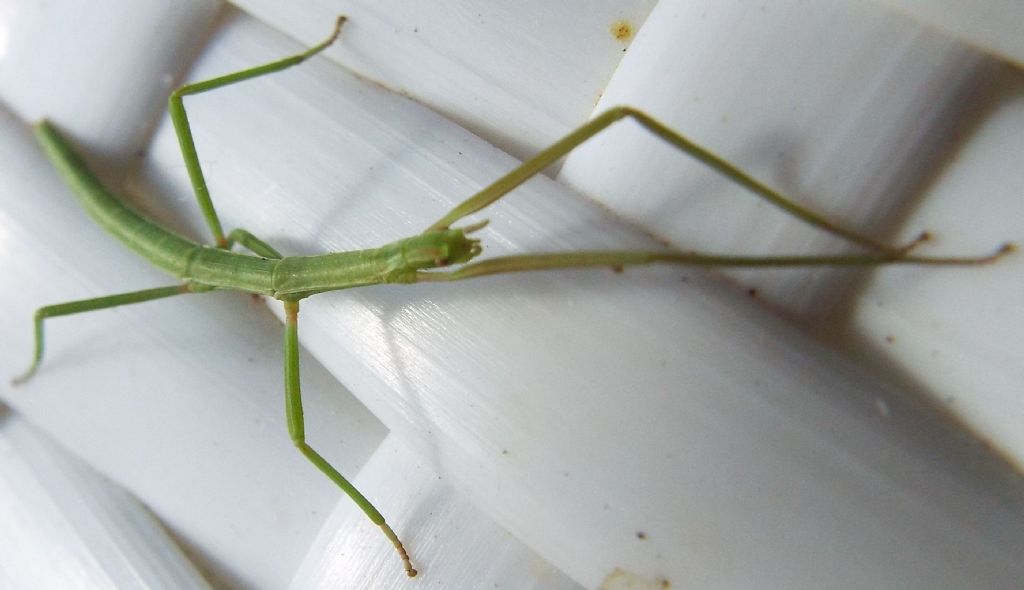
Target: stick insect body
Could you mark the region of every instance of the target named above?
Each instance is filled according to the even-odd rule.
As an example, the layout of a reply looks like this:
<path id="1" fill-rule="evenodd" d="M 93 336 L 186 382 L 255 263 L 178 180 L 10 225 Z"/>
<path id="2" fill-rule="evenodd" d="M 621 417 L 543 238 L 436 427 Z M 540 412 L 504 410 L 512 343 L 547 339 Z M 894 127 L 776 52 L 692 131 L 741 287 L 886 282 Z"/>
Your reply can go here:
<path id="1" fill-rule="evenodd" d="M 767 267 L 804 266 L 870 266 L 888 264 L 970 265 L 988 263 L 1013 249 L 1007 243 L 990 255 L 977 257 L 930 257 L 913 255 L 911 251 L 927 238 L 927 233 L 903 247 L 889 247 L 834 223 L 796 203 L 640 111 L 620 106 L 599 115 L 450 211 L 422 233 L 375 249 L 288 258 L 246 230 L 236 229 L 225 236 L 209 195 L 183 104 L 183 98 L 291 67 L 319 53 L 335 40 L 345 19 L 340 16 L 331 37 L 306 52 L 264 65 L 179 88 L 169 98 L 169 110 L 201 211 L 214 237 L 215 246 L 201 245 L 171 232 L 141 216 L 103 186 L 53 125 L 44 121 L 35 126 L 36 137 L 51 162 L 91 217 L 124 245 L 183 282 L 177 285 L 41 307 L 34 316 L 35 348 L 30 368 L 15 380 L 16 384 L 30 379 L 41 362 L 44 346 L 43 323 L 49 318 L 210 290 L 236 290 L 268 296 L 282 301 L 286 312 L 285 343 L 285 385 L 287 426 L 294 444 L 313 464 L 345 492 L 395 545 L 408 576 L 417 575 L 405 548 L 379 511 L 338 471 L 306 443 L 300 391 L 297 326 L 300 299 L 319 293 L 373 284 L 460 280 L 494 274 L 579 267 L 620 267 L 658 263 L 700 266 Z M 483 251 L 479 240 L 469 237 L 487 222 L 453 228 L 453 224 L 493 203 L 597 133 L 624 117 L 633 119 L 657 136 L 802 221 L 860 246 L 867 253 L 829 256 L 730 256 L 678 251 L 596 251 L 516 255 L 473 261 Z M 256 255 L 230 251 L 237 243 Z"/>

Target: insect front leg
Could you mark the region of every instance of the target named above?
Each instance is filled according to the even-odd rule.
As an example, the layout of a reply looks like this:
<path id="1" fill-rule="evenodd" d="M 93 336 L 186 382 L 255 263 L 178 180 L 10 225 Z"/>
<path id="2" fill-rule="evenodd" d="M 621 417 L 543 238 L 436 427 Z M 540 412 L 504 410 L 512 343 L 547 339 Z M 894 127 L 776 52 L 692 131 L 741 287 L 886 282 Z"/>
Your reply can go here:
<path id="1" fill-rule="evenodd" d="M 757 196 L 805 223 L 872 251 L 892 257 L 904 256 L 929 237 L 927 233 L 904 245 L 894 247 L 883 244 L 832 221 L 762 183 L 730 163 L 643 112 L 628 106 L 618 106 L 607 110 L 526 161 L 490 185 L 457 206 L 429 227 L 427 231 L 443 230 L 460 219 L 484 208 L 501 198 L 589 139 L 621 119 L 631 118 L 660 139 L 696 159 Z"/>
<path id="2" fill-rule="evenodd" d="M 298 301 L 284 301 L 286 319 L 284 348 L 285 356 L 285 378 L 286 414 L 287 425 L 291 439 L 302 454 L 349 496 L 374 524 L 378 525 L 397 550 L 407 574 L 412 577 L 417 574 L 402 543 L 381 514 L 363 494 L 323 457 L 306 443 L 300 385 L 297 328 L 299 305 Z"/>
<path id="3" fill-rule="evenodd" d="M 453 271 L 417 271 L 416 280 L 423 282 L 454 281 L 491 275 L 535 271 L 591 267 L 602 267 L 620 270 L 625 267 L 658 264 L 673 264 L 683 266 L 757 268 L 811 267 L 816 266 L 843 267 L 897 264 L 948 266 L 960 266 L 989 264 L 1014 251 L 1014 244 L 1006 243 L 990 254 L 972 257 L 931 257 L 910 255 L 874 254 L 787 256 L 746 256 L 720 255 L 702 252 L 652 251 L 582 251 L 516 255 L 491 258 L 466 264 Z"/>

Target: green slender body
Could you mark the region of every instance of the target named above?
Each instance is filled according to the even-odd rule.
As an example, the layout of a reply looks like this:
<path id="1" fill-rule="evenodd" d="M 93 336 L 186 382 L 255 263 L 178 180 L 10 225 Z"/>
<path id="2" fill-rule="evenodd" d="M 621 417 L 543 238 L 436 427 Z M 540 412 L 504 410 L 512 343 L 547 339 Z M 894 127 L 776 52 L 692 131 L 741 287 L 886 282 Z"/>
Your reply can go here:
<path id="1" fill-rule="evenodd" d="M 465 235 L 478 227 L 448 229 L 446 222 L 434 225 L 424 233 L 371 249 L 298 257 L 269 258 L 198 244 L 146 219 L 105 188 L 51 123 L 44 120 L 34 128 L 43 150 L 91 217 L 124 245 L 158 267 L 199 288 L 236 290 L 270 296 L 287 302 L 318 293 L 377 284 L 453 280 L 502 273 L 588 266 L 611 267 L 660 263 L 684 264 L 694 266 L 801 266 L 821 264 L 834 266 L 888 264 L 975 264 L 989 262 L 993 256 L 970 259 L 908 256 L 898 249 L 863 255 L 823 257 L 742 257 L 678 251 L 632 252 L 577 252 L 503 257 L 467 265 L 451 272 L 421 272 L 467 262 L 482 252 L 478 241 Z"/>
<path id="2" fill-rule="evenodd" d="M 480 252 L 478 241 L 466 237 L 464 229 L 454 229 L 429 232 L 387 244 L 378 248 L 310 256 L 271 259 L 198 244 L 148 220 L 106 189 L 52 124 L 44 120 L 35 127 L 36 137 L 55 168 L 93 220 L 130 249 L 165 271 L 189 283 L 209 288 L 235 290 L 266 295 L 283 300 L 296 300 L 320 292 L 384 283 L 416 283 L 418 271 L 467 261 Z"/>

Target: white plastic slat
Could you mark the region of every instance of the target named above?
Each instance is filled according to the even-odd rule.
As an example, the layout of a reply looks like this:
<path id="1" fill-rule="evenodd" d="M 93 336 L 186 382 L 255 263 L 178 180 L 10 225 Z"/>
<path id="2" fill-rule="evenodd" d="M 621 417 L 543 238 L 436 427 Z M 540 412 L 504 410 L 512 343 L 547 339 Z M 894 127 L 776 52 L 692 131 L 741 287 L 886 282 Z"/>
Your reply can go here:
<path id="1" fill-rule="evenodd" d="M 462 0 L 428 4 L 414 0 L 300 0 L 286 3 L 264 0 L 238 0 L 234 4 L 306 44 L 317 43 L 338 13 L 351 17 L 343 41 L 326 53 L 327 57 L 392 90 L 414 98 L 514 156 L 524 158 L 556 140 L 587 117 L 629 45 L 632 36 L 618 37 L 613 30 L 624 22 L 633 32 L 639 28 L 656 2 L 652 0 L 575 0 L 553 3 L 542 0 L 531 0 L 509 3 Z"/>
<path id="2" fill-rule="evenodd" d="M 6 410 L 0 418 L 0 528 L 5 550 L 0 553 L 0 586 L 13 590 L 39 588 L 131 590 L 136 589 L 200 590 L 209 588 L 204 579 L 150 513 L 127 493 L 55 445 L 44 435 Z"/>

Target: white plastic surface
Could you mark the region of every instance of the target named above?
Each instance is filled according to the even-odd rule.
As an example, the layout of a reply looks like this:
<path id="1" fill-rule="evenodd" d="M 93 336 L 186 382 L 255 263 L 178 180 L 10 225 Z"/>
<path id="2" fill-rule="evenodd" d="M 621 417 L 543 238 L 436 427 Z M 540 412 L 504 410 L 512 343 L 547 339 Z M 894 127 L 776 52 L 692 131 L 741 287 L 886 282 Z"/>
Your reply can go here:
<path id="1" fill-rule="evenodd" d="M 148 511 L 125 492 L 55 445 L 39 432 L 3 408 L 0 414 L 0 536 L 4 549 L 0 554 L 0 587 L 8 589 L 37 588 L 130 590 L 135 589 L 200 590 L 210 588 Z"/>
<path id="2" fill-rule="evenodd" d="M 462 496 L 444 502 L 468 501 L 587 588 L 626 576 L 687 586 L 820 587 L 822 578 L 853 587 L 888 587 L 908 580 L 923 587 L 1012 586 L 1020 582 L 1021 489 L 1015 476 L 966 437 L 789 326 L 741 290 L 694 272 L 646 269 L 619 276 L 594 270 L 496 278 L 462 284 L 367 289 L 316 297 L 303 304 L 302 342 L 394 431 L 388 445 L 405 444 L 417 458 L 389 478 L 379 476 L 379 455 L 366 489 L 409 544 L 424 576 L 408 585 L 443 585 L 446 558 L 501 566 L 493 544 L 466 547 L 466 538 L 441 534 L 425 543 L 419 519 L 428 505 L 408 465 L 436 472 Z M 335 491 L 294 454 L 280 424 L 279 330 L 242 297 L 216 294 L 61 320 L 51 332 L 49 355 L 37 380 L 5 397 L 142 497 L 231 585 L 276 588 L 286 584 Z M 201 155 L 226 226 L 243 225 L 290 254 L 370 246 L 417 231 L 516 162 L 426 109 L 315 60 L 294 71 L 189 101 Z M 19 185 L 4 203 L 3 274 L 25 287 L 10 293 L 3 328 L 17 350 L 28 351 L 27 317 L 38 303 L 161 284 L 158 274 L 101 235 L 41 167 L 38 193 Z M 586 246 L 649 247 L 651 242 L 553 182 L 539 179 L 487 214 L 493 225 L 482 233 L 488 253 Z M 367 587 L 394 587 L 397 562 L 388 544 L 365 527 L 329 524 L 312 550 L 312 586 L 338 570 L 363 572 Z M 182 172 L 175 141 L 165 120 L 133 185 L 166 218 L 205 236 Z M 297 51 L 301 47 L 244 18 L 225 21 L 189 78 L 201 79 Z M 306 358 L 302 371 L 314 444 L 330 453 L 350 444 L 352 409 L 338 407 L 341 392 Z M 38 155 L 3 160 L 34 178 Z M 374 445 L 364 448 L 340 464 L 353 474 Z M 798 95 L 816 82 L 793 74 L 786 90 Z M 726 21 L 716 37 L 754 43 Z M 21 368 L 25 356 L 3 354 L 7 374 Z M 755 113 L 765 94 L 747 90 L 744 98 Z M 729 55 L 772 57 L 752 46 Z M 358 551 L 331 552 L 335 543 L 356 543 Z M 91 414 L 67 403 L 95 402 Z M 175 485 L 147 485 L 158 474 Z M 261 520 L 292 531 L 284 536 Z M 529 554 L 512 544 L 515 560 Z"/>
<path id="3" fill-rule="evenodd" d="M 1024 257 L 1018 253 L 995 266 L 970 274 L 970 280 L 955 272 L 930 273 L 915 269 L 887 269 L 877 272 L 861 297 L 854 321 L 871 356 L 896 368 L 906 382 L 915 382 L 930 392 L 934 400 L 963 421 L 987 443 L 1018 466 L 1024 465 L 1024 399 L 1018 393 L 1024 380 L 1024 348 L 1021 344 L 1021 329 L 1024 325 Z M 980 105 L 982 114 L 971 129 L 971 136 L 936 181 L 927 199 L 910 220 L 916 226 L 944 228 L 943 239 L 964 249 L 982 249 L 997 240 L 1009 238 L 1024 244 L 1024 168 L 1019 164 L 1024 148 L 1024 79 L 1020 72 L 1006 72 Z"/>
<path id="4" fill-rule="evenodd" d="M 165 108 L 167 94 L 173 89 L 183 70 L 206 40 L 220 5 L 216 0 L 102 0 L 86 2 L 67 1 L 43 2 L 6 0 L 0 4 L 0 96 L 7 107 L 27 122 L 49 117 L 74 137 L 89 139 L 92 161 L 119 170 L 145 146 L 157 115 Z"/>
<path id="5" fill-rule="evenodd" d="M 600 0 L 481 2 L 474 0 L 450 0 L 443 2 L 422 2 L 418 0 L 295 0 L 285 3 L 274 0 L 240 0 L 233 3 L 309 46 L 323 38 L 324 25 L 341 13 L 350 17 L 343 42 L 325 52 L 326 57 L 396 92 L 413 98 L 514 156 L 525 159 L 587 119 L 633 37 L 613 34 L 623 24 L 635 34 L 656 2 L 652 0 Z"/>
<path id="6" fill-rule="evenodd" d="M 864 2 L 771 2 L 754 12 L 746 2 L 723 1 L 713 11 L 698 3 L 668 0 L 661 2 L 637 38 L 598 106 L 598 111 L 617 104 L 636 105 L 771 186 L 842 223 L 883 241 L 889 238 L 943 159 L 954 146 L 952 130 L 974 112 L 976 100 L 998 70 L 994 63 L 952 39 Z M 558 177 L 678 248 L 742 254 L 765 252 L 805 255 L 858 250 L 791 217 L 649 135 L 632 122 L 624 122 L 580 148 L 567 161 Z M 804 268 L 760 273 L 728 271 L 761 296 L 804 322 L 822 321 L 848 303 L 865 274 L 844 270 Z M 996 242 L 968 252 L 988 253 Z M 933 227 L 939 241 L 945 238 L 942 227 Z"/>

